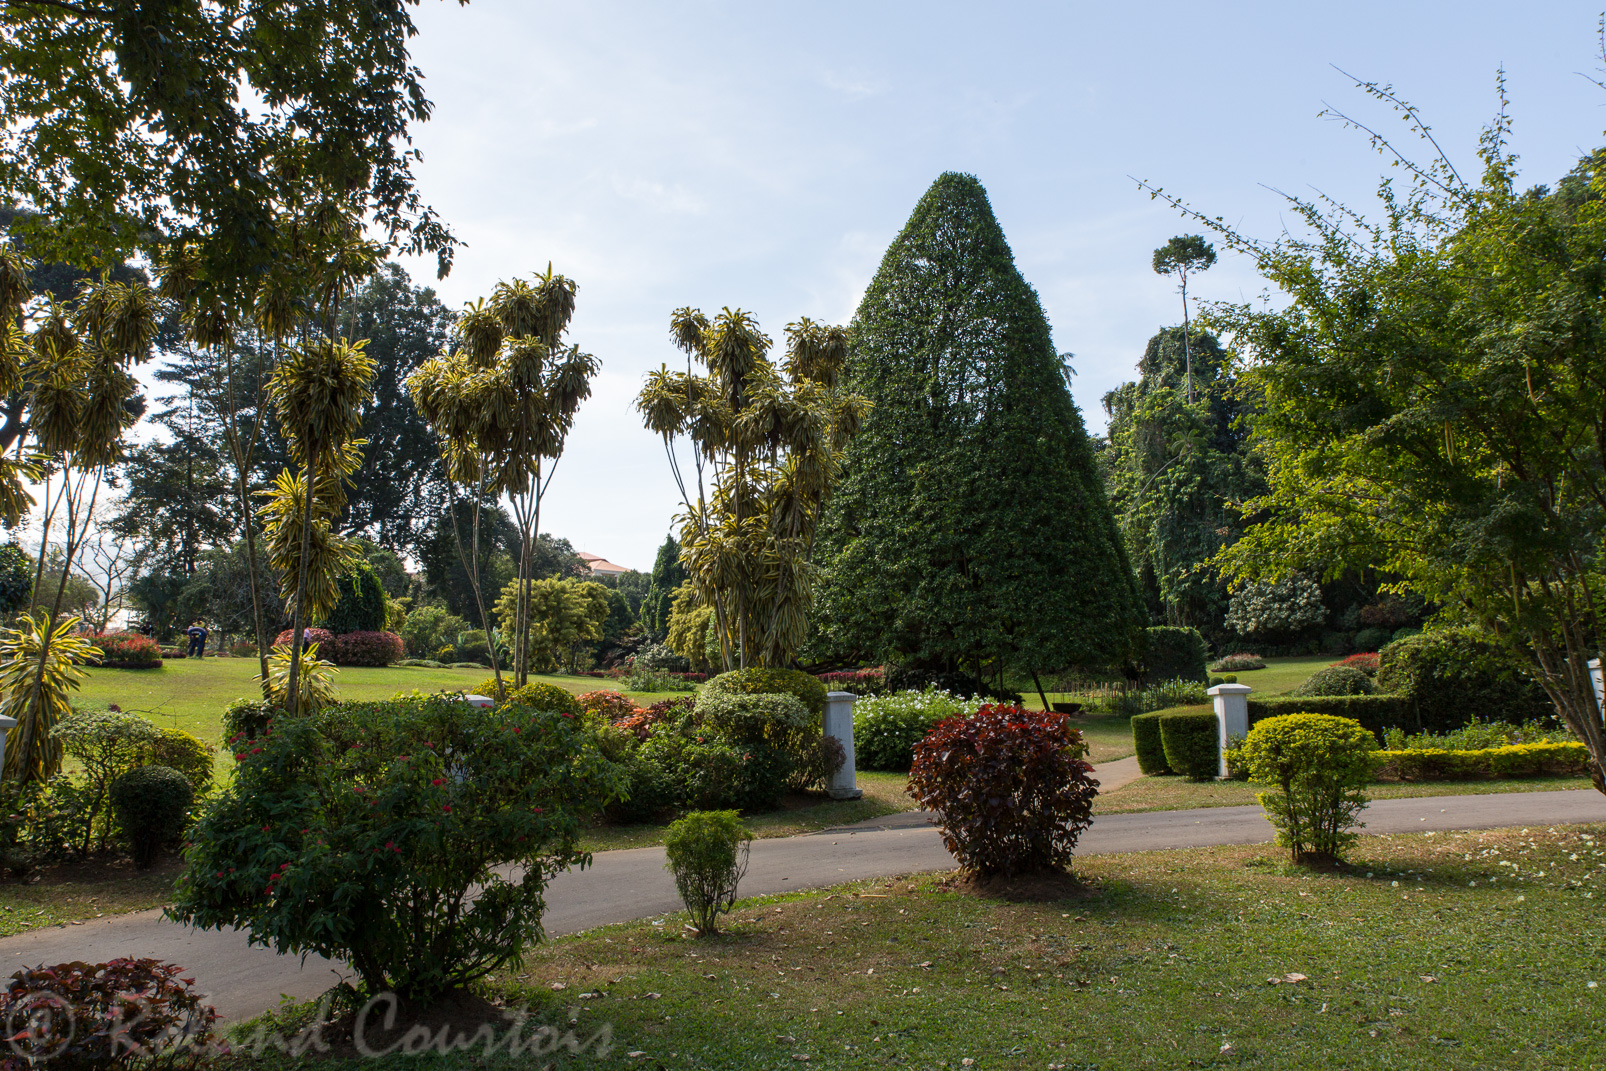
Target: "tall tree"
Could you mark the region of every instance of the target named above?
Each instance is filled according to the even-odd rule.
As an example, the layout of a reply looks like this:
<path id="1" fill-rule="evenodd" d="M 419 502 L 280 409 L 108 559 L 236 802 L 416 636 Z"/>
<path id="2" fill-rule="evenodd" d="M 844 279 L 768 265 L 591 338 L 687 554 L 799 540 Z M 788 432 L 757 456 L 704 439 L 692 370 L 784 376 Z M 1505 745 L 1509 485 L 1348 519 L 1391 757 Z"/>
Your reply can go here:
<path id="1" fill-rule="evenodd" d="M 861 432 L 847 450 L 846 472 L 821 532 L 821 626 L 827 646 L 841 653 L 974 671 L 1008 665 L 1032 671 L 1078 665 L 1105 665 L 1127 654 L 1140 622 L 1128 563 L 1094 463 L 1093 452 L 1037 296 L 1021 275 L 978 179 L 948 172 L 933 183 L 886 254 L 850 326 L 846 382 L 874 403 Z"/>
<path id="2" fill-rule="evenodd" d="M 341 315 L 341 334 L 369 340 L 366 352 L 374 362 L 373 399 L 362 414 L 361 436 L 368 444 L 349 491 L 346 511 L 337 523 L 346 534 L 361 535 L 402 555 L 414 555 L 432 518 L 444 509 L 451 494 L 445 471 L 428 426 L 405 394 L 405 380 L 418 366 L 441 351 L 456 317 L 428 287 L 413 286 L 401 266 L 387 262 L 354 296 Z"/>
<path id="3" fill-rule="evenodd" d="M 1186 398 L 1191 404 L 1195 397 L 1191 350 L 1189 309 L 1187 291 L 1189 273 L 1206 271 L 1216 262 L 1216 253 L 1212 245 L 1199 235 L 1175 236 L 1166 245 L 1154 250 L 1152 266 L 1156 274 L 1172 275 L 1178 278 L 1184 313 L 1183 340 L 1186 371 Z"/>
<path id="4" fill-rule="evenodd" d="M 663 643 L 667 637 L 673 597 L 688 577 L 680 560 L 680 545 L 671 533 L 659 549 L 650 576 L 650 584 L 641 606 L 641 621 L 643 628 L 655 643 Z"/>
<path id="5" fill-rule="evenodd" d="M 1382 215 L 1371 219 L 1345 205 L 1293 200 L 1309 232 L 1265 243 L 1215 223 L 1224 240 L 1255 258 L 1260 271 L 1289 297 L 1286 306 L 1233 305 L 1213 310 L 1213 322 L 1231 332 L 1262 405 L 1254 432 L 1267 457 L 1269 493 L 1250 505 L 1267 516 L 1226 552 L 1226 563 L 1240 579 L 1272 579 L 1312 565 L 1327 572 L 1374 567 L 1400 579 L 1394 586 L 1458 608 L 1523 656 L 1567 723 L 1589 749 L 1595 786 L 1606 792 L 1606 728 L 1587 664 L 1606 647 L 1606 573 L 1600 552 L 1606 544 L 1606 369 L 1601 347 L 1606 322 L 1606 149 L 1587 154 L 1555 188 L 1519 186 L 1502 84 L 1499 113 L 1480 138 L 1482 173 L 1474 183 L 1438 150 L 1416 110 L 1386 87 L 1361 82 L 1364 91 L 1397 110 L 1423 140 L 1426 162 L 1418 162 L 1375 133 L 1371 140 L 1400 169 L 1405 181 L 1381 183 Z"/>
<path id="6" fill-rule="evenodd" d="M 129 255 L 156 235 L 194 250 L 201 274 L 226 297 L 275 269 L 286 250 L 284 206 L 302 186 L 337 190 L 361 203 L 361 214 L 388 246 L 437 252 L 443 275 L 456 242 L 415 191 L 408 126 L 430 115 L 420 71 L 408 61 L 412 0 L 331 0 L 315 4 L 286 4 L 271 0 L 179 0 L 163 3 L 64 3 L 57 0 L 9 0 L 0 9 L 0 124 L 13 133 L 0 143 L 0 202 L 29 204 L 41 213 L 26 222 L 40 255 L 89 267 L 107 255 Z"/>
<path id="7" fill-rule="evenodd" d="M 1109 419 L 1108 446 L 1098 454 L 1109 494 L 1139 586 L 1154 623 L 1195 627 L 1208 636 L 1219 635 L 1228 606 L 1227 584 L 1211 560 L 1241 535 L 1245 523 L 1233 505 L 1265 491 L 1259 467 L 1248 448 L 1244 406 L 1224 365 L 1227 357 L 1214 334 L 1194 330 L 1191 348 L 1184 348 L 1183 329 L 1172 327 L 1153 335 L 1138 366 L 1139 378 L 1107 393 L 1102 401 Z M 1190 352 L 1192 378 L 1198 391 L 1192 404 L 1186 397 Z"/>

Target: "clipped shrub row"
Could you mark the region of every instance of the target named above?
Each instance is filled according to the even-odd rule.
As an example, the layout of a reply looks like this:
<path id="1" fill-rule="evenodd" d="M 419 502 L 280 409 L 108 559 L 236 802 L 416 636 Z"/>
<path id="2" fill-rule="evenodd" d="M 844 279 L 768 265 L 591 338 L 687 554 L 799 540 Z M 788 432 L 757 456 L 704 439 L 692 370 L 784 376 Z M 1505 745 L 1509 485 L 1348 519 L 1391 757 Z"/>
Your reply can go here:
<path id="1" fill-rule="evenodd" d="M 1591 765 L 1586 745 L 1578 742 L 1546 742 L 1521 744 L 1477 750 L 1453 750 L 1426 748 L 1377 752 L 1380 765 L 1375 775 L 1380 779 L 1411 781 L 1451 781 L 1555 775 L 1588 775 Z"/>
<path id="2" fill-rule="evenodd" d="M 1248 718 L 1251 728 L 1259 721 L 1272 717 L 1300 713 L 1321 714 L 1354 719 L 1380 739 L 1387 729 L 1398 726 L 1412 727 L 1414 717 L 1408 697 L 1392 694 L 1256 698 L 1251 695 L 1248 700 Z"/>
<path id="3" fill-rule="evenodd" d="M 1215 778 L 1219 770 L 1219 721 L 1212 712 L 1161 714 L 1158 719 L 1161 742 L 1168 768 L 1194 781 L 1207 781 Z"/>

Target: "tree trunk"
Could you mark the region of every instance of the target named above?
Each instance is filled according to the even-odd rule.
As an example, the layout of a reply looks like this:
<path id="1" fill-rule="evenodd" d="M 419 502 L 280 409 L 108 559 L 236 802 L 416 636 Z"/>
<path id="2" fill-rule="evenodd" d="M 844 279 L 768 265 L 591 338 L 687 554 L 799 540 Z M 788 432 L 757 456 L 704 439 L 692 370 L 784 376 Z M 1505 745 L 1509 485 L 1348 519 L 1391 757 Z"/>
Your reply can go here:
<path id="1" fill-rule="evenodd" d="M 292 621 L 291 658 L 287 688 L 287 710 L 294 715 L 299 709 L 299 673 L 301 653 L 303 648 L 303 625 L 305 613 L 305 588 L 309 569 L 310 539 L 315 489 L 316 467 L 315 457 L 309 453 L 306 469 L 307 490 L 303 513 L 303 528 L 295 604 Z"/>

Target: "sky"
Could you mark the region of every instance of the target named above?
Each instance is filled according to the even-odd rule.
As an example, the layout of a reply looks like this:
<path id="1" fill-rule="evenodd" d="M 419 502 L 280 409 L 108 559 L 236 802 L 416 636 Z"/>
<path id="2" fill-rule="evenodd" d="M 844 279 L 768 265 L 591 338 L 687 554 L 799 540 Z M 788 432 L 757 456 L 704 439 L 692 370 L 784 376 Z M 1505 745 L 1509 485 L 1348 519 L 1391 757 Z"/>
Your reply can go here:
<path id="1" fill-rule="evenodd" d="M 1075 353 L 1073 393 L 1091 431 L 1103 432 L 1102 395 L 1129 378 L 1149 336 L 1182 317 L 1175 284 L 1151 271 L 1152 251 L 1174 235 L 1200 231 L 1137 186 L 1143 178 L 1251 234 L 1271 239 L 1293 222 L 1278 191 L 1308 195 L 1317 190 L 1364 207 L 1387 168 L 1363 135 L 1320 113 L 1335 107 L 1424 152 L 1395 116 L 1355 87 L 1355 79 L 1387 82 L 1420 108 L 1452 163 L 1475 176 L 1477 134 L 1497 111 L 1496 72 L 1504 68 L 1525 181 L 1550 183 L 1603 138 L 1596 7 L 1580 3 L 1010 3 L 654 3 L 422 0 L 411 54 L 425 76 L 434 117 L 414 130 L 420 192 L 465 242 L 449 277 L 436 282 L 433 260 L 402 263 L 454 308 L 550 263 L 580 284 L 571 340 L 602 362 L 592 398 L 582 407 L 543 511 L 542 528 L 617 563 L 647 571 L 679 505 L 660 440 L 643 429 L 631 404 L 646 371 L 679 357 L 667 337 L 670 312 L 679 306 L 747 308 L 776 339 L 800 316 L 847 324 L 881 257 L 924 192 L 943 171 L 973 172 L 984 184 L 1022 272 L 1041 296 L 1059 351 Z M 1253 300 L 1266 289 L 1248 261 L 1227 254 L 1189 290 L 1203 300 Z"/>

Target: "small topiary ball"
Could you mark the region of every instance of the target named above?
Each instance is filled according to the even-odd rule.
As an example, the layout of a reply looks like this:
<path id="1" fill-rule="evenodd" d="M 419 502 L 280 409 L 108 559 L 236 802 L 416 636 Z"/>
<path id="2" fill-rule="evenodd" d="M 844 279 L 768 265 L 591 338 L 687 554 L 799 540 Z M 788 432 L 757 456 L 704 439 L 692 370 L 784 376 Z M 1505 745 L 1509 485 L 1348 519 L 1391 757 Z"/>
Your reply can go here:
<path id="1" fill-rule="evenodd" d="M 1346 666 L 1330 666 L 1313 674 L 1288 694 L 1301 697 L 1362 695 L 1372 695 L 1376 689 L 1370 677 L 1362 671 Z"/>
<path id="2" fill-rule="evenodd" d="M 163 844 L 174 840 L 183 831 L 194 795 L 190 782 L 180 771 L 165 766 L 149 765 L 134 768 L 119 776 L 112 784 L 109 792 L 112 806 L 138 869 L 148 869 L 158 855 Z"/>

